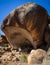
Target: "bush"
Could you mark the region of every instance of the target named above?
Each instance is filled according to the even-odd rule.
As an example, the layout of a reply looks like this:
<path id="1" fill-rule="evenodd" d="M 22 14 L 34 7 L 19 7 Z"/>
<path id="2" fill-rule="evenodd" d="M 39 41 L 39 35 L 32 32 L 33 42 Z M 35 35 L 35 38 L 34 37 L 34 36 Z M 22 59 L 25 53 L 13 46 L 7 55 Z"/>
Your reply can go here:
<path id="1" fill-rule="evenodd" d="M 21 55 L 21 59 L 24 63 L 25 61 L 26 63 L 27 59 L 26 53 L 22 53 Z"/>

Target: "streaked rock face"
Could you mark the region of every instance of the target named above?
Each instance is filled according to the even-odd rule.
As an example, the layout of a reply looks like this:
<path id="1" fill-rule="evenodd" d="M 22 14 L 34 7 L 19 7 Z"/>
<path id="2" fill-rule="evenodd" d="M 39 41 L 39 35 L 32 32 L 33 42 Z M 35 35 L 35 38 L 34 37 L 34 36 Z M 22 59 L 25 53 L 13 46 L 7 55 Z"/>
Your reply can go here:
<path id="1" fill-rule="evenodd" d="M 45 41 L 46 41 L 48 45 L 47 45 L 49 48 L 50 44 L 50 15 L 48 18 L 48 25 L 45 32 Z"/>
<path id="2" fill-rule="evenodd" d="M 11 12 L 4 20 L 2 25 L 1 26 L 2 31 L 4 32 L 7 38 L 7 39 L 9 42 L 10 43 L 15 47 L 23 45 L 24 43 L 24 41 L 28 40 L 30 43 L 31 44 L 36 48 L 38 47 L 36 46 L 38 46 L 42 43 L 43 43 L 42 39 L 43 41 L 43 36 L 45 28 L 46 28 L 47 24 L 48 15 L 46 10 L 42 7 L 41 6 L 34 3 L 28 3 L 26 4 L 21 6 Z M 27 43 L 25 43 L 25 44 L 26 44 Z M 23 44 L 22 44 L 22 43 L 23 43 Z"/>

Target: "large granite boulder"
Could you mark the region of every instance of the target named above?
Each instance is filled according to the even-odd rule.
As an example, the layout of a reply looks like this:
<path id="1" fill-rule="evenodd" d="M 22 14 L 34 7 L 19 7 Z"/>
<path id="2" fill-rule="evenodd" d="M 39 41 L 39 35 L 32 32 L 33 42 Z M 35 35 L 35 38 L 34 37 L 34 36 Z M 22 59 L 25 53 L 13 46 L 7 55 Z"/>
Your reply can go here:
<path id="1" fill-rule="evenodd" d="M 47 42 L 47 48 L 50 47 L 50 15 L 48 18 L 48 24 L 46 30 L 45 31 L 45 35 L 44 33 L 45 37 L 44 35 L 45 39 L 44 37 L 46 44 Z"/>
<path id="2" fill-rule="evenodd" d="M 25 4 L 21 6 L 16 9 L 15 9 L 4 19 L 2 24 L 1 27 L 2 30 L 5 34 L 7 39 L 12 46 L 13 44 L 13 47 L 17 47 L 24 46 L 26 44 L 27 46 L 27 43 L 31 44 L 34 48 L 37 48 L 39 45 L 43 43 L 43 37 L 47 24 L 48 15 L 46 10 L 41 6 L 34 3 L 29 3 Z"/>

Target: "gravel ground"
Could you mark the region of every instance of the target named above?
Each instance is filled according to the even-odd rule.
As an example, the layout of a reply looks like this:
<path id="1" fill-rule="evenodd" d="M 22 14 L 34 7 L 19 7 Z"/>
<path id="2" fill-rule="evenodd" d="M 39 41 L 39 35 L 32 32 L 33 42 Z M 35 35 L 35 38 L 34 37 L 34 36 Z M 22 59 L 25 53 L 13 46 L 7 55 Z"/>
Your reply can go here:
<path id="1" fill-rule="evenodd" d="M 6 51 L 0 48 L 0 65 L 28 65 L 27 62 L 27 58 L 28 54 L 27 53 L 19 52 L 15 51 L 17 50 L 7 51 Z M 50 65 L 50 48 L 49 48 L 46 55 L 48 56 L 44 59 L 43 58 L 43 63 L 39 64 L 32 64 L 35 65 Z"/>

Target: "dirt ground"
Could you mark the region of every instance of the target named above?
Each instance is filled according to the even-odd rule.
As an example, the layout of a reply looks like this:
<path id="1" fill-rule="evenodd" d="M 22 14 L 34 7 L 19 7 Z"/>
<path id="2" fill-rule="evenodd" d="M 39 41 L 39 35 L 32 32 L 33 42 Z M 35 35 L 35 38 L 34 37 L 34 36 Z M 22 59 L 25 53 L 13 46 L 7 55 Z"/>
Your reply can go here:
<path id="1" fill-rule="evenodd" d="M 21 52 L 14 50 L 11 51 L 10 49 L 8 52 L 8 50 L 0 47 L 0 65 L 28 65 L 27 58 L 29 54 L 24 52 Z M 50 47 L 47 52 L 47 55 L 46 59 L 43 59 L 43 62 L 39 64 L 31 64 L 34 65 L 50 65 Z"/>

